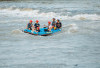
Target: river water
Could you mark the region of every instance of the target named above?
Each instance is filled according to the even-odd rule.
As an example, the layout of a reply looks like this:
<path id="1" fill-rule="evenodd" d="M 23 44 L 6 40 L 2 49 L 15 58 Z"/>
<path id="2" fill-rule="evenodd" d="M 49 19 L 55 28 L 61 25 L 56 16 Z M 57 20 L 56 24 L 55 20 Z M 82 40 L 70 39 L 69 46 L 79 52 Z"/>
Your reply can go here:
<path id="1" fill-rule="evenodd" d="M 11 1 L 0 1 L 0 68 L 100 68 L 100 0 L 14 0 Z M 22 32 L 23 29 L 25 29 L 26 25 L 29 21 L 30 19 L 33 20 L 33 25 L 36 19 L 37 20 L 38 19 L 41 26 L 42 28 L 45 23 L 47 26 L 47 22 L 53 20 L 51 19 L 55 17 L 56 19 L 60 19 L 63 25 L 62 30 L 62 31 L 57 33 L 50 36 L 36 36 L 25 33 Z"/>

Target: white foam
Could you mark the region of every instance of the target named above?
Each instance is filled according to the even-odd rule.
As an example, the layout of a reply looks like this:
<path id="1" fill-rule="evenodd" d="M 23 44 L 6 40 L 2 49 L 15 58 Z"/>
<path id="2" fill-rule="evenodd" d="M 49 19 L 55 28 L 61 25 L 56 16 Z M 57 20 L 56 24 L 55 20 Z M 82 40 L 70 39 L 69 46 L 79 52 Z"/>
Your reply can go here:
<path id="1" fill-rule="evenodd" d="M 70 24 L 68 25 L 69 29 L 68 27 L 68 33 L 71 34 L 69 33 L 74 33 L 78 32 L 78 26 L 77 25 L 73 23 L 74 24 Z"/>
<path id="2" fill-rule="evenodd" d="M 21 34 L 23 32 L 21 30 L 17 29 L 14 30 L 10 33 L 15 34 Z"/>
<path id="3" fill-rule="evenodd" d="M 23 11 L 20 9 L 12 9 L 12 7 L 9 11 L 9 9 L 4 9 L 0 10 L 0 13 L 3 13 L 1 14 L 0 15 L 4 14 L 2 15 L 11 16 L 18 17 L 16 16 L 21 17 L 30 17 L 35 18 L 33 17 L 38 18 L 39 17 L 43 19 L 47 19 L 55 17 L 56 18 L 64 20 L 100 20 L 100 15 L 94 14 L 80 14 L 72 16 L 67 16 L 69 15 L 63 16 L 65 15 L 60 15 L 60 13 L 58 14 L 53 12 L 43 13 L 45 12 L 39 13 L 39 10 L 25 9 L 23 9 Z M 67 12 L 66 11 L 66 13 L 67 13 Z"/>
<path id="4" fill-rule="evenodd" d="M 100 16 L 96 14 L 78 14 L 80 15 L 76 15 L 72 17 L 72 19 L 79 20 L 86 20 L 84 19 L 91 20 L 100 20 Z"/>

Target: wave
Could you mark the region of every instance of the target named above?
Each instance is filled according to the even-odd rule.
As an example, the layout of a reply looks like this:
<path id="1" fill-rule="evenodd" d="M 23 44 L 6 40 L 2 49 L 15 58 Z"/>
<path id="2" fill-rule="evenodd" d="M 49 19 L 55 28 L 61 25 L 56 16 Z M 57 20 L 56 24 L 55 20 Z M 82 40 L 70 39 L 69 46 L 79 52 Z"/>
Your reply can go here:
<path id="1" fill-rule="evenodd" d="M 11 6 L 13 7 L 5 8 L 7 7 L 3 8 L 0 8 L 0 10 L 9 10 L 7 11 L 12 10 L 13 11 L 18 9 L 20 11 L 33 11 L 33 9 L 31 8 L 18 8 L 15 6 Z"/>
<path id="2" fill-rule="evenodd" d="M 62 33 L 68 34 L 75 33 L 79 32 L 79 28 L 77 24 L 73 23 L 71 24 L 70 24 L 63 26 L 63 30 Z"/>
<path id="3" fill-rule="evenodd" d="M 38 17 L 43 19 L 47 19 L 55 17 L 56 18 L 63 20 L 100 20 L 100 15 L 94 14 L 79 14 L 71 16 L 67 15 L 62 15 L 60 13 L 50 12 L 45 13 L 47 12 L 41 12 L 40 14 L 40 10 L 34 10 L 30 8 L 14 8 L 10 7 L 12 8 L 0 8 L 0 12 L 4 14 L 2 15 L 10 16 L 18 17 L 16 16 L 21 17 L 30 17 L 34 18 L 34 17 L 38 18 Z M 67 12 L 65 13 L 67 14 Z M 0 14 L 1 15 L 3 14 Z"/>
<path id="4" fill-rule="evenodd" d="M 75 24 L 69 24 L 68 27 L 69 27 L 68 31 L 69 35 L 70 33 L 74 33 L 78 32 L 78 26 Z"/>
<path id="5" fill-rule="evenodd" d="M 16 30 L 12 30 L 11 33 L 14 34 L 19 34 L 24 33 L 19 29 L 14 29 Z"/>

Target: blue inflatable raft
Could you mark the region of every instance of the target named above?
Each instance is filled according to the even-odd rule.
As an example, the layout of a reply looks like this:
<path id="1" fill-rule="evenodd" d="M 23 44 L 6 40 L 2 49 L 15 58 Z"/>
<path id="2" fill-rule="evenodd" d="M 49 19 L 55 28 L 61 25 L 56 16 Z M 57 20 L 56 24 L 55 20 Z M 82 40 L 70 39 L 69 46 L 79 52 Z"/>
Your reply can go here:
<path id="1" fill-rule="evenodd" d="M 24 32 L 27 33 L 34 35 L 47 36 L 55 33 L 61 31 L 61 29 L 55 29 L 57 30 L 51 29 L 51 31 L 47 31 L 46 32 L 47 28 L 40 28 L 40 32 L 33 31 L 28 29 L 24 29 Z"/>

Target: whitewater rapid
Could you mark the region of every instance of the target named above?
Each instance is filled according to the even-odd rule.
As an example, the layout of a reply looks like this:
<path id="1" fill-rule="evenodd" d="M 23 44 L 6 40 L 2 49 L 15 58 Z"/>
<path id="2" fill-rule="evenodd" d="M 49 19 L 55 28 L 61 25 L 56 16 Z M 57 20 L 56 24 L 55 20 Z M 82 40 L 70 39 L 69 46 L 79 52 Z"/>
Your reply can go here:
<path id="1" fill-rule="evenodd" d="M 51 0 L 20 0 L 8 1 L 4 0 L 6 1 L 0 1 L 0 68 L 100 68 L 100 21 L 100 1 L 98 0 Z M 45 23 L 46 26 L 50 20 L 52 23 L 52 18 L 60 19 L 60 20 L 62 23 L 62 31 L 52 35 L 44 37 L 45 36 L 37 36 L 31 35 L 27 33 L 22 32 L 22 30 L 24 30 L 29 20 L 33 20 L 33 25 L 37 19 L 39 21 L 41 29 Z"/>
<path id="2" fill-rule="evenodd" d="M 47 19 L 51 18 L 55 18 L 63 20 L 100 20 L 100 15 L 94 14 L 78 14 L 71 16 L 67 14 L 71 14 L 71 12 L 67 12 L 66 15 L 62 15 L 59 13 L 51 12 L 43 13 L 45 12 L 40 12 L 40 10 L 34 10 L 30 8 L 25 8 L 23 9 L 19 8 L 13 9 L 15 8 L 7 8 L 5 9 L 0 9 L 0 13 L 2 13 L 4 17 L 5 16 L 10 16 L 10 15 L 14 17 L 25 17 L 38 18 L 36 17 L 40 18 L 44 18 Z"/>

